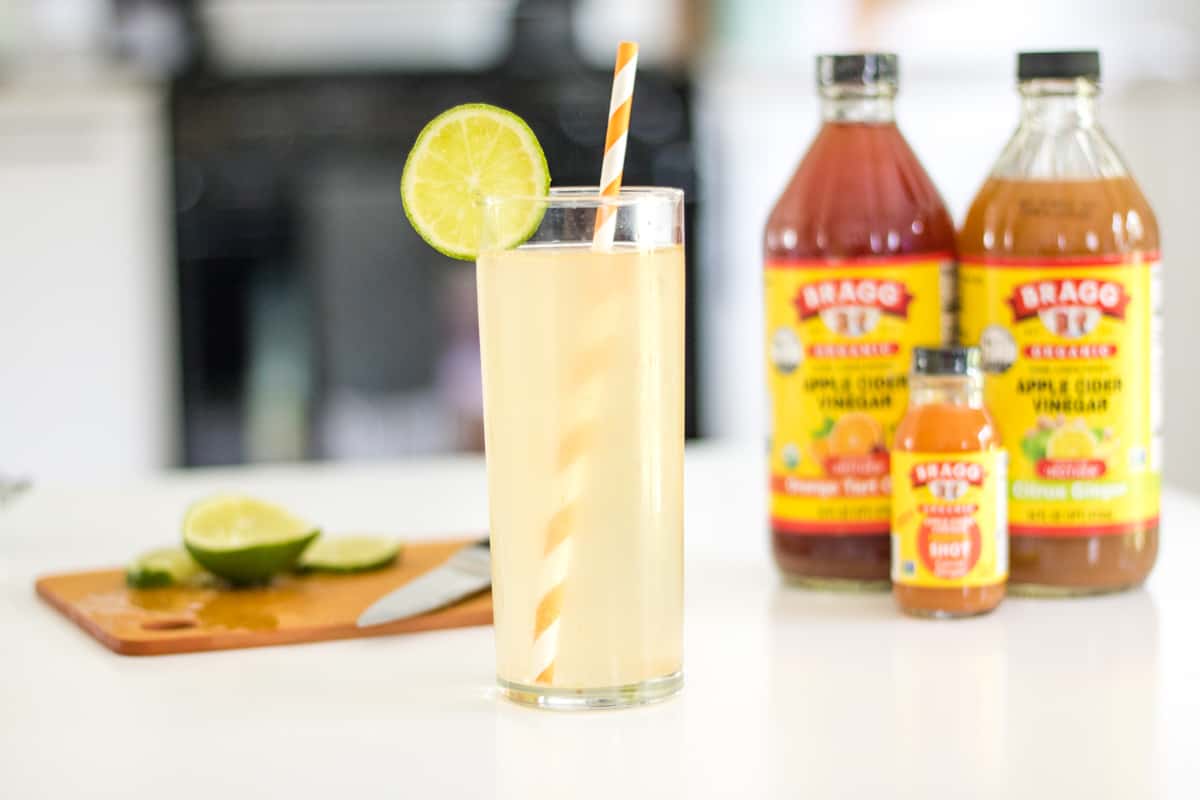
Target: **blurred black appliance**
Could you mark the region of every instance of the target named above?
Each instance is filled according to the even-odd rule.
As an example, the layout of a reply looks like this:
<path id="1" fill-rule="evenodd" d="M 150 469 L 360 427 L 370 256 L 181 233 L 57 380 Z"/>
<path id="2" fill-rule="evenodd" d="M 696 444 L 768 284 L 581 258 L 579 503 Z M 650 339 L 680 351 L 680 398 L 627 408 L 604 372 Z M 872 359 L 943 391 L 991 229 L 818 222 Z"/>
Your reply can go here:
<path id="1" fill-rule="evenodd" d="M 437 113 L 459 102 L 484 101 L 507 107 L 529 121 L 545 148 L 556 186 L 597 183 L 611 74 L 582 64 L 570 46 L 570 3 L 524 2 L 515 14 L 510 57 L 485 72 L 324 71 L 301 74 L 236 74 L 207 62 L 203 40 L 193 43 L 193 61 L 170 84 L 170 120 L 183 378 L 184 462 L 189 466 L 278 459 L 382 457 L 482 447 L 473 267 L 440 256 L 418 239 L 405 219 L 397 190 L 404 159 L 419 129 Z M 688 229 L 699 216 L 691 86 L 688 76 L 643 68 L 638 77 L 625 176 L 628 183 L 680 186 L 686 190 Z M 689 251 L 687 434 L 696 431 L 695 247 Z"/>

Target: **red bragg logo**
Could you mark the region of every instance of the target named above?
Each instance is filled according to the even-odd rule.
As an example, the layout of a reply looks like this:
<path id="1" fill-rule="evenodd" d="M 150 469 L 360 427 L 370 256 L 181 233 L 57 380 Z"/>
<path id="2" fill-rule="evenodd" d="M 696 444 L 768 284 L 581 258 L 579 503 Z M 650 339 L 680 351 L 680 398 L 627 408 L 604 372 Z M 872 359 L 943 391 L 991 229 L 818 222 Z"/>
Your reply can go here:
<path id="1" fill-rule="evenodd" d="M 937 481 L 947 481 L 964 482 L 977 486 L 982 486 L 987 473 L 981 464 L 972 462 L 953 461 L 920 463 L 913 466 L 910 472 L 910 479 L 913 487 L 916 488 Z"/>
<path id="2" fill-rule="evenodd" d="M 892 315 L 907 317 L 909 304 L 913 298 L 903 283 L 893 280 L 869 278 L 845 278 L 823 280 L 802 285 L 793 302 L 802 321 L 830 309 L 844 307 L 871 307 Z"/>
<path id="3" fill-rule="evenodd" d="M 1009 301 L 1017 321 L 1055 309 L 1076 308 L 1094 308 L 1104 315 L 1124 320 L 1126 307 L 1131 298 L 1122 285 L 1116 282 L 1086 278 L 1081 279 L 1061 278 L 1043 280 L 1020 284 L 1015 287 Z"/>

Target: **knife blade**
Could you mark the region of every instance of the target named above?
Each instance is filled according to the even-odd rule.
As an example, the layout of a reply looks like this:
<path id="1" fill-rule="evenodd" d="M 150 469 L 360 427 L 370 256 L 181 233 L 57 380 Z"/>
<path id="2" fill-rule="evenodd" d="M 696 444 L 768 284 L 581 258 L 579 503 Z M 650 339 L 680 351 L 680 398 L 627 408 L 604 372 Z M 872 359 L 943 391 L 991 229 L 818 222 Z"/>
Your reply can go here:
<path id="1" fill-rule="evenodd" d="M 446 562 L 378 599 L 359 616 L 356 627 L 362 628 L 374 626 L 418 615 L 442 608 L 464 598 L 487 589 L 491 585 L 490 543 L 487 538 L 457 550 Z"/>

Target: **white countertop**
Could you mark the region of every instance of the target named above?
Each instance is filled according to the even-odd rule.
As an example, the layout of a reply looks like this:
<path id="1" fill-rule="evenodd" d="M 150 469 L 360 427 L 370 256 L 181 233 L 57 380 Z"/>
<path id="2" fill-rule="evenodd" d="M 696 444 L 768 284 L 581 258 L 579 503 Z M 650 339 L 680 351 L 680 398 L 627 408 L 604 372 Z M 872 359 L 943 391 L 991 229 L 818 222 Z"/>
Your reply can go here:
<path id="1" fill-rule="evenodd" d="M 7 798 L 401 797 L 622 798 L 729 797 L 882 798 L 1192 798 L 1200 796 L 1200 642 L 1196 626 L 1200 499 L 1177 491 L 1166 492 L 1161 563 L 1145 589 L 1118 596 L 1069 601 L 1010 600 L 989 617 L 946 623 L 904 619 L 888 597 L 810 593 L 782 587 L 768 558 L 761 463 L 756 453 L 709 447 L 689 451 L 687 495 L 688 571 L 684 694 L 663 704 L 635 710 L 568 715 L 527 710 L 500 700 L 493 688 L 492 633 L 487 628 L 278 648 L 147 658 L 120 657 L 107 651 L 35 598 L 32 579 L 41 573 L 122 563 L 134 552 L 174 540 L 181 511 L 190 500 L 220 488 L 237 488 L 277 500 L 334 529 L 447 535 L 484 529 L 486 517 L 483 461 L 467 458 L 378 466 L 296 467 L 180 473 L 129 486 L 42 486 L 0 511 L 0 796 Z"/>

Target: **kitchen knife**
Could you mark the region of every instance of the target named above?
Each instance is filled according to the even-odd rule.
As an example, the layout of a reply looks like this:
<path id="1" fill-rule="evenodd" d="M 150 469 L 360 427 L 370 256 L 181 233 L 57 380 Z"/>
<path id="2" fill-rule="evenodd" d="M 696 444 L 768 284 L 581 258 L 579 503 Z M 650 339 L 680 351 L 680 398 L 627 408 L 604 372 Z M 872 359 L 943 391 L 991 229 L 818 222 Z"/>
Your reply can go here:
<path id="1" fill-rule="evenodd" d="M 422 614 L 444 607 L 488 588 L 491 582 L 490 553 L 489 539 L 485 539 L 457 550 L 446 562 L 380 598 L 360 615 L 356 623 L 359 628 L 370 627 Z"/>

